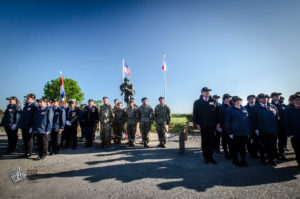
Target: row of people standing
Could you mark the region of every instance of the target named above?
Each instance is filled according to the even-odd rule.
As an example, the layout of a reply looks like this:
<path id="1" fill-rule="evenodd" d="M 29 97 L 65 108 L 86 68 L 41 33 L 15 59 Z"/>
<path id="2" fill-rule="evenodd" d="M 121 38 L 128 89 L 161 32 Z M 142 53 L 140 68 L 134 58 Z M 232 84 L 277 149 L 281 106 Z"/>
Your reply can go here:
<path id="1" fill-rule="evenodd" d="M 269 96 L 265 94 L 259 94 L 256 98 L 253 94 L 247 97 L 248 103 L 244 108 L 241 104 L 242 100 L 239 96 L 231 96 L 228 94 L 224 94 L 221 106 L 210 94 L 211 89 L 204 87 L 201 91 L 200 99 L 195 101 L 193 111 L 193 120 L 199 130 L 201 130 L 203 155 L 205 163 L 217 163 L 213 158 L 213 153 L 214 149 L 219 153 L 220 145 L 220 136 L 222 139 L 222 146 L 226 159 L 232 159 L 233 163 L 238 166 L 248 166 L 246 159 L 246 146 L 251 157 L 256 158 L 260 157 L 262 165 L 268 164 L 276 165 L 275 157 L 285 160 L 284 152 L 287 141 L 287 136 L 297 132 L 297 130 L 290 130 L 291 126 L 295 126 L 295 116 L 290 116 L 292 111 L 296 115 L 296 108 L 295 102 L 299 93 L 291 96 L 289 105 L 285 106 L 282 102 L 280 97 L 281 93 L 271 93 L 272 102 L 269 104 Z M 238 153 L 241 157 L 241 161 L 238 161 Z M 300 158 L 297 154 L 295 146 L 296 157 Z"/>
<path id="2" fill-rule="evenodd" d="M 171 121 L 171 110 L 165 103 L 165 99 L 162 97 L 158 98 L 160 103 L 156 106 L 154 111 L 148 103 L 148 99 L 146 97 L 142 98 L 142 104 L 139 108 L 135 103 L 134 98 L 131 98 L 127 107 L 123 109 L 123 104 L 117 100 L 114 100 L 115 106 L 110 105 L 108 97 L 103 97 L 103 104 L 98 112 L 97 107 L 93 105 L 93 100 L 89 100 L 89 105 L 84 108 L 82 112 L 81 124 L 85 135 L 86 135 L 86 147 L 92 146 L 93 138 L 93 134 L 95 131 L 96 125 L 99 120 L 101 129 L 100 135 L 101 139 L 101 145 L 104 147 L 111 145 L 112 135 L 112 131 L 114 143 L 121 144 L 122 134 L 126 129 L 128 136 L 128 146 L 136 146 L 136 140 L 137 124 L 140 123 L 140 130 L 142 134 L 142 138 L 144 147 L 149 147 L 149 135 L 153 122 L 156 121 L 156 128 L 160 142 L 159 147 L 166 147 L 168 127 Z"/>
<path id="3" fill-rule="evenodd" d="M 36 101 L 36 96 L 33 94 L 28 94 L 26 97 L 26 102 L 22 110 L 17 98 L 13 96 L 7 99 L 9 103 L 2 119 L 1 126 L 4 126 L 8 139 L 8 148 L 7 152 L 10 153 L 15 151 L 18 138 L 18 128 L 22 129 L 22 135 L 24 143 L 25 153 L 25 157 L 31 157 L 33 150 L 33 144 L 36 137 L 38 148 L 38 155 L 37 159 L 44 159 L 50 150 L 50 154 L 58 154 L 61 147 L 68 148 L 72 145 L 72 149 L 76 149 L 77 145 L 77 129 L 79 122 L 81 127 L 82 133 L 85 137 L 86 143 L 86 147 L 91 147 L 94 139 L 96 126 L 99 120 L 101 125 L 101 131 L 100 135 L 102 142 L 102 146 L 110 145 L 112 129 L 114 130 L 115 138 L 115 143 L 120 143 L 123 130 L 126 122 L 129 139 L 129 145 L 134 147 L 135 141 L 137 122 L 141 123 L 140 127 L 142 134 L 144 146 L 149 148 L 149 134 L 153 121 L 156 121 L 156 126 L 160 142 L 159 147 L 166 147 L 166 136 L 171 119 L 171 110 L 164 102 L 164 97 L 159 98 L 160 104 L 156 106 L 155 111 L 149 106 L 147 97 L 142 99 L 142 105 L 138 108 L 134 103 L 134 99 L 131 99 L 127 108 L 123 110 L 122 103 L 116 103 L 117 107 L 111 106 L 107 97 L 103 98 L 104 103 L 100 108 L 99 112 L 92 99 L 89 100 L 89 104 L 81 110 L 78 107 L 75 100 L 69 100 L 69 107 L 66 108 L 56 99 L 51 102 L 47 99 L 43 98 Z"/>

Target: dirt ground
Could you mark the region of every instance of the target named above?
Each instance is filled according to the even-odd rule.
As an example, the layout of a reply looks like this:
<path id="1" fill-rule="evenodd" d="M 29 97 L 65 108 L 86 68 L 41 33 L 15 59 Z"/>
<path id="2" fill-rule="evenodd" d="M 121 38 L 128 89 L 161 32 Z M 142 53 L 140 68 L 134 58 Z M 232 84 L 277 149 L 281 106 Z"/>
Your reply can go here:
<path id="1" fill-rule="evenodd" d="M 288 161 L 284 162 L 279 161 L 276 167 L 261 165 L 258 160 L 247 157 L 249 168 L 240 168 L 235 166 L 229 161 L 224 159 L 223 154 L 214 155 L 218 165 L 204 164 L 198 137 L 189 138 L 186 144 L 187 149 L 184 155 L 179 154 L 178 134 L 169 134 L 168 149 L 156 148 L 157 141 L 151 141 L 151 147 L 146 149 L 139 145 L 133 148 L 128 148 L 124 142 L 120 145 L 114 145 L 107 149 L 100 148 L 99 136 L 92 148 L 83 148 L 84 144 L 79 142 L 79 147 L 75 150 L 69 149 L 61 150 L 61 154 L 53 156 L 48 156 L 45 160 L 35 161 L 36 155 L 29 159 L 22 158 L 22 140 L 19 140 L 17 152 L 9 155 L 3 154 L 7 143 L 6 135 L 1 132 L 0 139 L 1 164 L 0 177 L 0 198 L 118 198 L 204 198 L 300 198 L 300 169 L 297 165 L 291 145 L 287 154 Z M 13 184 L 10 174 L 19 170 L 29 174 L 24 180 Z M 157 133 L 151 133 L 151 140 L 157 140 Z"/>

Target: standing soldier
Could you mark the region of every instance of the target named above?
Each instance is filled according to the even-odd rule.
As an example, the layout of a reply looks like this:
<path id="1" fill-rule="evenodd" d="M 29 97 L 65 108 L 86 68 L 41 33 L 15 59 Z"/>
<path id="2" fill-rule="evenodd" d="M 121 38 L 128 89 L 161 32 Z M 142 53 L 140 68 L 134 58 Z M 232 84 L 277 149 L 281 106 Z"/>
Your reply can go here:
<path id="1" fill-rule="evenodd" d="M 279 119 L 278 112 L 275 106 L 271 104 L 268 103 L 268 100 L 269 96 L 265 94 L 260 94 L 259 93 L 258 98 L 259 103 L 255 105 L 254 112 L 255 110 L 254 117 L 254 126 L 255 132 L 259 137 L 261 146 L 260 147 L 260 153 L 261 163 L 266 166 L 265 154 L 267 154 L 268 161 L 271 165 L 275 166 L 277 165 L 274 160 L 274 140 L 276 135 L 278 131 L 278 127 Z"/>
<path id="2" fill-rule="evenodd" d="M 248 103 L 247 104 L 245 107 L 247 110 L 249 115 L 250 135 L 247 142 L 247 147 L 249 154 L 250 157 L 254 158 L 258 158 L 259 142 L 259 138 L 254 131 L 254 108 L 256 103 L 256 99 L 255 95 L 251 95 L 247 96 L 247 98 Z"/>
<path id="3" fill-rule="evenodd" d="M 74 99 L 70 99 L 69 102 L 69 108 L 66 109 L 66 125 L 65 129 L 66 133 L 66 143 L 65 148 L 68 148 L 70 143 L 71 141 L 72 143 L 72 149 L 76 149 L 77 145 L 77 130 L 79 115 L 79 108 L 76 107 L 75 104 L 76 101 Z"/>
<path id="4" fill-rule="evenodd" d="M 59 149 L 61 145 L 61 141 L 62 133 L 64 129 L 65 125 L 66 117 L 65 109 L 61 108 L 59 105 L 59 101 L 58 99 L 54 99 L 53 101 L 53 105 L 52 107 L 54 116 L 53 117 L 53 126 L 51 134 L 51 139 L 50 143 L 52 148 L 50 155 L 55 154 L 59 154 Z"/>
<path id="5" fill-rule="evenodd" d="M 22 130 L 22 135 L 24 143 L 25 151 L 25 155 L 23 155 L 27 158 L 31 156 L 33 149 L 33 139 L 32 128 L 35 110 L 36 111 L 38 108 L 37 102 L 36 104 L 35 101 L 36 96 L 33 94 L 27 94 L 29 95 L 25 96 L 26 100 L 26 104 L 24 106 L 19 123 L 19 128 L 23 129 Z"/>
<path id="6" fill-rule="evenodd" d="M 241 103 L 242 99 L 241 98 L 237 96 L 233 96 L 232 98 L 233 106 L 231 106 L 225 114 L 225 128 L 227 133 L 228 131 L 229 136 L 233 141 L 232 152 L 232 156 L 233 164 L 237 165 L 238 166 L 242 166 L 247 167 L 248 165 L 246 161 L 246 146 L 248 137 L 250 134 L 249 115 L 247 110 L 245 107 L 241 106 Z M 239 163 L 238 158 L 238 153 L 239 153 L 241 157 L 241 161 Z"/>
<path id="7" fill-rule="evenodd" d="M 139 117 L 138 114 L 138 109 L 134 104 L 134 99 L 131 98 L 129 102 L 129 106 L 126 109 L 126 117 L 127 125 L 128 141 L 129 139 L 128 145 L 131 146 L 135 146 L 136 133 L 137 125 Z"/>
<path id="8" fill-rule="evenodd" d="M 40 160 L 46 158 L 48 152 L 49 134 L 51 133 L 53 121 L 53 112 L 52 108 L 46 106 L 47 100 L 45 99 L 40 99 L 40 104 L 39 108 L 35 111 L 32 129 L 33 134 L 36 134 L 37 138 L 38 148 L 38 156 L 35 160 Z"/>
<path id="9" fill-rule="evenodd" d="M 111 128 L 114 121 L 113 107 L 109 104 L 109 100 L 108 97 L 103 97 L 103 101 L 104 103 L 100 108 L 100 116 L 101 130 L 100 137 L 101 135 L 102 145 L 103 147 L 108 146 L 110 146 L 111 142 Z"/>
<path id="10" fill-rule="evenodd" d="M 81 132 L 81 142 L 84 142 L 85 135 L 85 131 L 83 122 L 82 121 L 82 117 L 83 111 L 86 106 L 86 104 L 82 104 L 79 111 L 79 121 Z"/>
<path id="11" fill-rule="evenodd" d="M 296 93 L 296 94 L 292 96 L 291 100 L 292 100 L 294 105 L 291 105 L 286 114 L 286 125 L 288 132 L 289 135 L 292 141 L 292 145 L 294 149 L 296 157 L 296 161 L 297 161 L 299 168 L 300 166 L 300 121 L 300 93 Z"/>
<path id="12" fill-rule="evenodd" d="M 223 97 L 223 102 L 221 106 L 220 107 L 220 125 L 222 133 L 222 147 L 224 151 L 225 158 L 227 159 L 231 159 L 232 145 L 232 139 L 230 139 L 229 134 L 230 133 L 225 131 L 227 130 L 224 128 L 224 120 L 226 113 L 226 112 L 231 105 L 230 103 L 231 99 L 231 95 L 227 94 L 224 94 Z"/>
<path id="13" fill-rule="evenodd" d="M 118 99 L 114 99 L 114 104 L 113 111 L 115 111 L 118 107 L 119 100 Z"/>
<path id="14" fill-rule="evenodd" d="M 280 118 L 279 125 L 279 130 L 277 136 L 275 137 L 274 150 L 275 150 L 274 154 L 276 158 L 278 157 L 282 160 L 287 160 L 284 154 L 285 145 L 287 142 L 287 134 L 284 123 L 284 113 L 285 105 L 280 102 L 280 97 L 281 93 L 272 92 L 270 97 L 272 98 L 271 104 L 275 106 L 277 108 L 279 115 L 279 120 Z M 278 139 L 278 144 L 277 142 Z"/>
<path id="15" fill-rule="evenodd" d="M 149 105 L 148 104 L 148 100 L 145 96 L 141 101 L 142 101 L 142 105 L 139 108 L 139 112 L 138 110 L 139 115 L 140 125 L 140 130 L 142 134 L 142 136 L 144 147 L 149 147 L 149 134 L 154 118 L 153 110 L 151 106 Z"/>
<path id="16" fill-rule="evenodd" d="M 214 164 L 217 164 L 215 160 L 213 158 L 214 138 L 215 130 L 219 129 L 220 125 L 219 120 L 220 120 L 218 103 L 210 96 L 210 91 L 212 90 L 205 87 L 201 89 L 201 94 L 200 99 L 199 99 L 194 102 L 193 109 L 193 120 L 196 125 L 199 131 L 200 129 L 202 142 L 201 141 L 204 159 L 204 163 L 206 163 L 206 164 L 210 162 Z"/>
<path id="17" fill-rule="evenodd" d="M 114 123 L 114 127 L 115 141 L 114 139 L 115 144 L 121 144 L 122 134 L 122 133 L 124 129 L 124 125 L 126 121 L 126 113 L 122 106 L 122 104 L 123 103 L 119 102 L 116 109 L 114 111 L 115 118 Z"/>
<path id="18" fill-rule="evenodd" d="M 167 141 L 168 126 L 171 122 L 171 109 L 165 104 L 165 100 L 164 97 L 159 97 L 159 100 L 160 104 L 158 104 L 155 108 L 154 117 L 156 124 L 156 129 L 158 134 L 159 142 L 160 142 L 158 146 L 156 147 L 161 147 L 165 148 L 168 146 L 166 145 Z"/>
<path id="19" fill-rule="evenodd" d="M 90 147 L 92 146 L 93 138 L 94 131 L 99 119 L 98 116 L 99 118 L 98 108 L 95 106 L 94 101 L 95 100 L 89 99 L 87 107 L 86 105 L 82 112 L 82 123 L 84 127 L 84 130 L 86 138 L 86 143 L 85 147 Z"/>
<path id="20" fill-rule="evenodd" d="M 215 138 L 215 145 L 214 143 L 215 148 L 215 152 L 218 154 L 220 154 L 220 143 L 221 133 L 223 132 L 219 131 L 222 129 L 218 129 L 217 131 L 216 129 Z M 220 96 L 216 95 L 213 95 L 213 99 L 215 99 L 215 100 L 219 105 L 219 100 Z"/>
<path id="21" fill-rule="evenodd" d="M 20 118 L 20 113 L 21 109 L 20 108 L 17 104 L 17 100 L 18 101 L 16 97 L 13 96 L 6 99 L 9 100 L 9 105 L 8 105 L 6 110 L 2 119 L 1 125 L 0 126 L 3 126 L 6 132 L 8 140 L 8 148 L 7 153 L 10 153 L 15 151 L 17 142 L 18 140 L 18 130 L 17 126 Z"/>

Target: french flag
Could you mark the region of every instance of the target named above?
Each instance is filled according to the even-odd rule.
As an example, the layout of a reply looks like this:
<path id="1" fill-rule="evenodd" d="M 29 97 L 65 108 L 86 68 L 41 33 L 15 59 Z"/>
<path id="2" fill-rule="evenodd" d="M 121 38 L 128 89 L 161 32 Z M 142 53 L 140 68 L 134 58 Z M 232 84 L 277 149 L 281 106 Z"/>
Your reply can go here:
<path id="1" fill-rule="evenodd" d="M 130 76 L 131 76 L 131 72 L 125 61 L 123 61 L 123 71 L 124 73 L 129 75 Z"/>
<path id="2" fill-rule="evenodd" d="M 167 66 L 165 60 L 163 62 L 162 70 L 165 72 L 167 72 Z"/>
<path id="3" fill-rule="evenodd" d="M 60 96 L 62 104 L 65 105 L 65 101 L 66 95 L 65 94 L 64 83 L 62 73 L 60 73 L 61 77 L 60 78 Z"/>

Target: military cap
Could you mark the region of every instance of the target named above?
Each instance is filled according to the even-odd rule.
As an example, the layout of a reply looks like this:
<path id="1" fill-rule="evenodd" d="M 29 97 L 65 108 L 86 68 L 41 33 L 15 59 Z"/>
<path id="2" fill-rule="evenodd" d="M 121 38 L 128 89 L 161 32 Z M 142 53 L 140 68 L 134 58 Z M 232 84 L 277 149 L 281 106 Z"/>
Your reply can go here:
<path id="1" fill-rule="evenodd" d="M 201 90 L 201 92 L 207 92 L 212 90 L 206 87 L 203 87 Z"/>
<path id="2" fill-rule="evenodd" d="M 14 99 L 12 100 L 17 100 L 17 98 L 15 96 L 11 96 L 11 97 L 5 99 L 9 100 Z"/>
<path id="3" fill-rule="evenodd" d="M 148 98 L 146 97 L 144 97 L 140 100 L 143 101 Z"/>
<path id="4" fill-rule="evenodd" d="M 126 76 L 124 79 L 124 83 L 126 81 L 130 81 L 129 80 Z"/>
<path id="5" fill-rule="evenodd" d="M 247 100 L 249 100 L 251 98 L 256 98 L 256 96 L 252 94 L 247 96 Z"/>
<path id="6" fill-rule="evenodd" d="M 75 103 L 77 101 L 74 99 L 69 99 L 68 102 L 71 103 Z"/>
<path id="7" fill-rule="evenodd" d="M 38 100 L 41 101 L 48 102 L 48 99 L 46 98 L 42 98 Z"/>
<path id="8" fill-rule="evenodd" d="M 213 95 L 214 100 L 215 99 L 219 99 L 221 97 L 217 95 Z"/>
<path id="9" fill-rule="evenodd" d="M 40 100 L 41 99 L 36 99 L 36 102 L 39 102 Z"/>
<path id="10" fill-rule="evenodd" d="M 242 100 L 243 99 L 238 96 L 233 96 L 232 99 L 232 101 Z"/>
<path id="11" fill-rule="evenodd" d="M 116 101 L 118 101 L 118 99 L 114 99 L 114 103 Z"/>
<path id="12" fill-rule="evenodd" d="M 266 94 L 260 93 L 262 94 L 260 94 L 256 97 L 259 99 L 264 98 L 268 98 L 270 97 Z"/>
<path id="13" fill-rule="evenodd" d="M 274 93 L 271 93 L 270 97 L 279 96 L 283 93 L 272 92 Z"/>
<path id="14" fill-rule="evenodd" d="M 89 99 L 88 102 L 93 101 L 95 101 L 93 99 Z"/>
<path id="15" fill-rule="evenodd" d="M 297 94 L 292 95 L 292 100 L 297 99 L 295 98 L 300 98 L 300 93 L 295 93 Z"/>
<path id="16" fill-rule="evenodd" d="M 223 100 L 228 98 L 232 97 L 230 94 L 226 93 L 223 95 Z"/>
<path id="17" fill-rule="evenodd" d="M 160 98 L 159 96 L 159 100 L 164 99 L 165 99 L 165 98 L 161 96 Z"/>
<path id="18" fill-rule="evenodd" d="M 103 100 L 107 99 L 109 98 L 105 96 L 104 95 Z"/>
<path id="19" fill-rule="evenodd" d="M 26 98 L 31 98 L 35 99 L 36 97 L 34 94 L 30 93 L 25 96 L 23 97 Z"/>
<path id="20" fill-rule="evenodd" d="M 300 94 L 300 92 L 296 92 L 295 95 L 296 95 Z"/>

